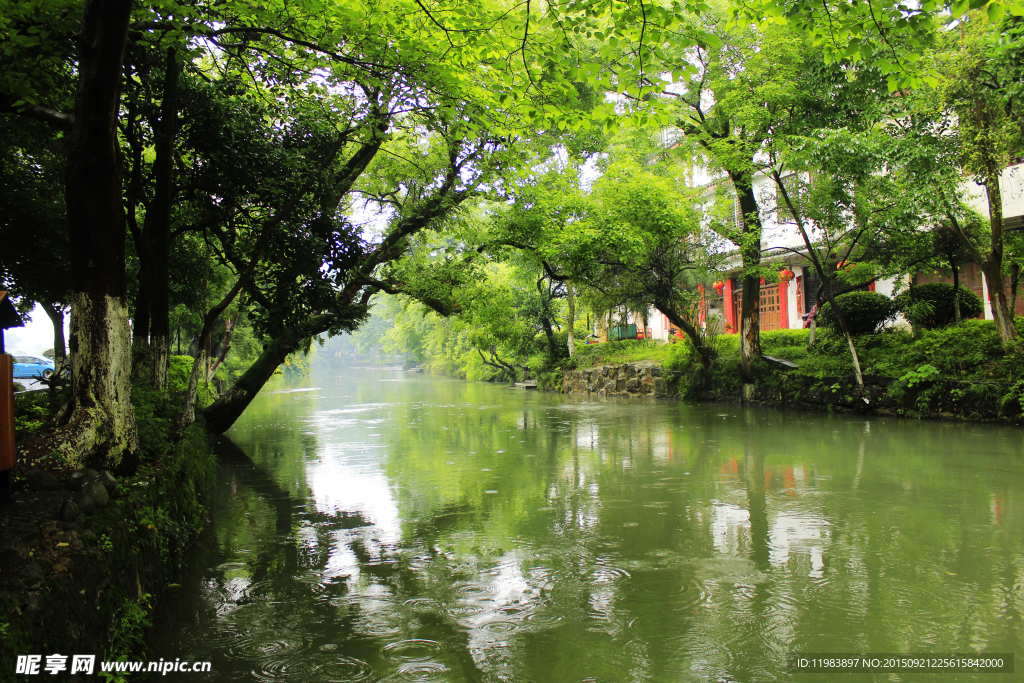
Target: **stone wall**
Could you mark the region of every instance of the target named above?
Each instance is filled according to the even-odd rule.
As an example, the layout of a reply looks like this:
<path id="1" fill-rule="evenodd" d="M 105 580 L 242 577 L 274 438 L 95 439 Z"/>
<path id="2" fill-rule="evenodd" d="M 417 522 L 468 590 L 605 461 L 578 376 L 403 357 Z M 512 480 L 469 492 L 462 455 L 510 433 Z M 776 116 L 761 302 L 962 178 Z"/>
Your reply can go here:
<path id="1" fill-rule="evenodd" d="M 617 365 L 606 365 L 583 370 L 565 371 L 562 390 L 566 394 L 593 394 L 598 396 L 627 397 L 678 398 L 678 373 L 666 371 L 656 363 L 646 362 Z"/>

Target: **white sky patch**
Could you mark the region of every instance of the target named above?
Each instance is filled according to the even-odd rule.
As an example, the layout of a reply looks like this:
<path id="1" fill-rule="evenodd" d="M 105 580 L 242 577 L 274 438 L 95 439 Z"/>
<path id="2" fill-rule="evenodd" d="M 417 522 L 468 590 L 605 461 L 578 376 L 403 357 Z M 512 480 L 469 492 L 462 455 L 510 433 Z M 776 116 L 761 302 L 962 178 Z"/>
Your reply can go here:
<path id="1" fill-rule="evenodd" d="M 53 348 L 54 327 L 41 306 L 37 304 L 31 313 L 21 317 L 25 323 L 25 327 L 4 330 L 5 349 L 8 354 L 41 355 L 45 351 Z M 64 325 L 65 340 L 69 339 L 69 316 L 65 314 Z"/>

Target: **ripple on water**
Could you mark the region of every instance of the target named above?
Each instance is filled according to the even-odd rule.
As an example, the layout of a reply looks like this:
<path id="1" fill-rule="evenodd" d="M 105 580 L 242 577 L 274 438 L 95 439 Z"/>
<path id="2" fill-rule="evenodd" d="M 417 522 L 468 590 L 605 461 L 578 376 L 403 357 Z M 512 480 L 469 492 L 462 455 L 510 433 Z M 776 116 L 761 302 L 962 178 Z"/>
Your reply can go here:
<path id="1" fill-rule="evenodd" d="M 445 665 L 439 662 L 429 662 L 423 661 L 411 663 L 401 665 L 396 672 L 394 679 L 406 681 L 419 682 L 423 682 L 439 680 L 445 680 L 449 670 Z"/>
<path id="2" fill-rule="evenodd" d="M 277 657 L 258 662 L 252 673 L 256 680 L 274 682 L 285 680 L 313 680 L 322 665 L 305 656 L 299 656 Z"/>
<path id="3" fill-rule="evenodd" d="M 606 565 L 597 565 L 590 574 L 590 583 L 596 585 L 628 580 L 632 578 L 629 571 L 621 567 Z"/>
<path id="4" fill-rule="evenodd" d="M 227 562 L 217 566 L 215 571 L 224 572 L 235 571 L 246 568 L 247 564 L 243 562 Z"/>
<path id="5" fill-rule="evenodd" d="M 494 596 L 493 592 L 487 587 L 476 583 L 470 583 L 466 584 L 456 585 L 455 592 L 459 595 L 460 599 L 480 602 L 484 602 L 493 600 Z"/>
<path id="6" fill-rule="evenodd" d="M 707 600 L 708 594 L 704 586 L 696 579 L 674 578 L 668 578 L 660 574 L 654 577 L 635 576 L 630 583 L 630 598 L 639 602 L 648 603 L 658 602 L 663 610 L 688 610 L 704 604 Z"/>
<path id="7" fill-rule="evenodd" d="M 447 606 L 443 608 L 444 612 L 450 615 L 458 617 L 463 617 L 478 614 L 484 611 L 484 607 L 474 604 L 460 603 L 453 605 Z"/>
<path id="8" fill-rule="evenodd" d="M 437 601 L 431 598 L 423 597 L 418 598 L 413 598 L 405 600 L 402 604 L 416 611 L 425 611 L 434 612 L 442 609 L 442 605 Z"/>
<path id="9" fill-rule="evenodd" d="M 506 634 L 513 633 L 521 629 L 521 624 L 511 621 L 502 620 L 500 621 L 493 621 L 485 623 L 481 628 L 485 632 L 493 634 Z"/>
<path id="10" fill-rule="evenodd" d="M 526 617 L 526 621 L 535 626 L 542 627 L 552 626 L 560 622 L 564 619 L 564 615 L 554 612 L 545 610 L 532 613 Z"/>
<path id="11" fill-rule="evenodd" d="M 426 639 L 408 639 L 390 643 L 384 646 L 381 651 L 382 656 L 393 661 L 404 662 L 425 662 L 433 657 L 446 651 L 447 647 L 443 642 Z"/>
<path id="12" fill-rule="evenodd" d="M 253 633 L 238 629 L 227 645 L 228 652 L 236 656 L 246 659 L 261 660 L 304 652 L 308 649 L 308 641 L 299 637 L 288 637 L 292 634 L 281 636 L 272 636 L 263 631 Z"/>
<path id="13" fill-rule="evenodd" d="M 377 680 L 374 670 L 370 664 L 354 657 L 339 656 L 336 660 L 325 665 L 321 669 L 325 676 L 326 680 L 335 681 L 343 681 L 347 683 L 360 683 Z"/>
<path id="14" fill-rule="evenodd" d="M 962 586 L 948 582 L 934 590 L 929 587 L 929 578 L 923 577 L 919 580 L 906 580 L 890 575 L 882 578 L 875 589 L 884 595 L 895 622 L 900 623 L 904 629 L 923 633 L 919 628 L 930 629 L 943 621 L 943 615 L 954 614 L 964 599 Z M 867 578 L 849 575 L 831 574 L 811 582 L 804 590 L 803 597 L 807 604 L 819 605 L 823 613 L 857 616 L 866 614 L 869 610 L 868 597 L 872 592 L 867 589 Z"/>

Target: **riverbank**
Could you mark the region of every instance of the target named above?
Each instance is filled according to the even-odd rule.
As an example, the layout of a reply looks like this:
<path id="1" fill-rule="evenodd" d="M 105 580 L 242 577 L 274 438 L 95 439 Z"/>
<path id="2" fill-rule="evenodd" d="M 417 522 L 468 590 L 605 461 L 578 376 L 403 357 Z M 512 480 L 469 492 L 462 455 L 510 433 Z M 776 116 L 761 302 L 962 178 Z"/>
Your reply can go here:
<path id="1" fill-rule="evenodd" d="M 984 321 L 967 321 L 959 326 L 922 333 L 916 338 L 898 329 L 856 339 L 864 373 L 865 386 L 863 394 L 856 385 L 845 344 L 838 336 L 822 330 L 814 347 L 807 349 L 808 330 L 792 330 L 762 333 L 763 357 L 754 363 L 750 382 L 744 382 L 739 363 L 738 339 L 734 334 L 712 340 L 718 356 L 711 368 L 705 370 L 685 343 L 651 347 L 649 342 L 612 342 L 578 355 L 575 364 L 585 367 L 564 370 L 560 390 L 572 394 L 595 394 L 601 396 L 685 398 L 690 400 L 741 401 L 765 405 L 835 412 L 867 412 L 918 418 L 963 420 L 1019 424 L 1024 422 L 1024 358 L 1002 352 L 992 324 Z M 624 357 L 632 359 L 626 362 L 614 362 Z"/>
<path id="2" fill-rule="evenodd" d="M 193 425 L 173 447 L 167 440 L 170 412 L 154 392 L 139 391 L 136 399 L 142 464 L 132 476 L 116 477 L 107 472 L 80 470 L 72 472 L 46 459 L 18 471 L 14 502 L 0 507 L 0 604 L 4 616 L 0 618 L 0 681 L 15 681 L 18 656 L 42 655 L 39 671 L 43 674 L 48 654 L 68 655 L 60 680 L 86 680 L 71 674 L 71 654 L 95 655 L 97 671 L 100 661 L 139 660 L 144 656 L 143 635 L 153 608 L 183 564 L 185 551 L 202 531 L 207 515 L 200 498 L 216 462 L 206 432 L 200 425 Z M 31 410 L 21 416 L 20 427 L 33 426 Z M 36 396 L 28 407 L 44 418 Z"/>

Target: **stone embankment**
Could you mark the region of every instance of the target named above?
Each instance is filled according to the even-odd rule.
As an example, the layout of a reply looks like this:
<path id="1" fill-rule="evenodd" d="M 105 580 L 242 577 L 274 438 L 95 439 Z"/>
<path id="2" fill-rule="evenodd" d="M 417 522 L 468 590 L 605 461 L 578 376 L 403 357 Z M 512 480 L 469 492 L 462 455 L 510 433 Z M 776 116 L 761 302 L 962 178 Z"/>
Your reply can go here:
<path id="1" fill-rule="evenodd" d="M 659 364 L 646 362 L 617 365 L 607 365 L 581 370 L 566 371 L 564 375 L 562 391 L 569 394 L 593 394 L 598 396 L 625 397 L 677 398 L 679 394 L 679 373 L 665 371 Z"/>

